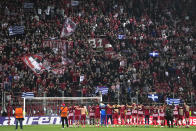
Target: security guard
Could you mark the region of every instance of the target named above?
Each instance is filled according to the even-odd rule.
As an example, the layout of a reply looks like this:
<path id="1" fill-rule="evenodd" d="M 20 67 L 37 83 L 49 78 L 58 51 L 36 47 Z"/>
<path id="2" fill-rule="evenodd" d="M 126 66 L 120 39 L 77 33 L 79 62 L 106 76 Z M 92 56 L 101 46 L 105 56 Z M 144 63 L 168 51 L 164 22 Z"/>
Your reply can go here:
<path id="1" fill-rule="evenodd" d="M 62 127 L 64 130 L 64 122 L 65 120 L 66 124 L 68 128 L 68 121 L 67 117 L 68 113 L 68 108 L 64 105 L 66 104 L 62 104 L 61 109 L 61 115 Z"/>
<path id="2" fill-rule="evenodd" d="M 20 128 L 23 129 L 22 121 L 24 120 L 23 113 L 23 109 L 19 104 L 15 109 L 16 125 L 16 129 L 18 129 L 18 121 L 20 124 Z"/>

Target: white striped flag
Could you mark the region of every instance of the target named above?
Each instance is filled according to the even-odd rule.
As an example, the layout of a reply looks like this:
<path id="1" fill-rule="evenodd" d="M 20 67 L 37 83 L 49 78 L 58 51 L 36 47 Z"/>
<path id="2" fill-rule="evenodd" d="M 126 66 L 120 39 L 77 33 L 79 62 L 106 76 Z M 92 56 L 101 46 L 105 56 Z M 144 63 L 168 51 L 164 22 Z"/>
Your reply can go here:
<path id="1" fill-rule="evenodd" d="M 101 92 L 103 95 L 106 94 L 108 94 L 108 87 L 102 86 L 97 86 L 96 89 L 95 93 Z"/>
<path id="2" fill-rule="evenodd" d="M 26 27 L 22 26 L 11 26 L 11 28 L 10 26 L 8 30 L 9 32 L 9 36 L 20 34 L 24 34 L 24 28 Z"/>
<path id="3" fill-rule="evenodd" d="M 34 93 L 32 92 L 23 92 L 21 97 L 24 98 L 33 98 L 34 97 Z"/>
<path id="4" fill-rule="evenodd" d="M 174 105 L 172 104 L 176 105 L 178 105 L 182 102 L 181 101 L 180 99 L 171 98 L 167 98 L 166 101 L 168 105 Z"/>

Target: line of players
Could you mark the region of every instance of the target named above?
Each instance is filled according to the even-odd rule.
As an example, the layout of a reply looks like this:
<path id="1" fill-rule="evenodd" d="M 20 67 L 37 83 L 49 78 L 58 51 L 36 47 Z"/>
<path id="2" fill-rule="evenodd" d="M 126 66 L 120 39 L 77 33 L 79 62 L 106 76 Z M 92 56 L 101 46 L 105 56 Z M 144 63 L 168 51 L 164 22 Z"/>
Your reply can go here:
<path id="1" fill-rule="evenodd" d="M 137 105 L 134 103 L 130 105 L 114 105 L 108 104 L 106 105 L 102 104 L 92 105 L 87 108 L 84 106 L 70 106 L 68 109 L 68 122 L 72 127 L 74 122 L 76 124 L 74 125 L 79 127 L 80 123 L 84 128 L 87 115 L 89 116 L 89 121 L 90 126 L 96 126 L 96 127 L 109 125 L 114 126 L 120 126 L 118 125 L 125 126 L 140 126 L 144 125 L 143 122 L 143 118 L 145 121 L 145 127 L 149 127 L 149 119 L 151 115 L 153 117 L 152 121 L 154 126 L 156 127 L 158 125 L 158 121 L 159 119 L 161 123 L 161 127 L 163 127 L 167 124 L 165 124 L 165 120 L 167 119 L 166 112 L 167 105 L 159 106 L 151 106 Z M 184 104 L 185 105 L 176 106 L 172 106 L 172 115 L 174 120 L 175 126 L 184 127 L 183 123 L 183 119 L 185 119 L 186 123 L 186 127 L 189 127 L 189 110 L 190 110 L 188 105 Z M 172 126 L 173 126 L 173 121 L 171 122 Z M 120 117 L 120 122 L 119 120 Z"/>

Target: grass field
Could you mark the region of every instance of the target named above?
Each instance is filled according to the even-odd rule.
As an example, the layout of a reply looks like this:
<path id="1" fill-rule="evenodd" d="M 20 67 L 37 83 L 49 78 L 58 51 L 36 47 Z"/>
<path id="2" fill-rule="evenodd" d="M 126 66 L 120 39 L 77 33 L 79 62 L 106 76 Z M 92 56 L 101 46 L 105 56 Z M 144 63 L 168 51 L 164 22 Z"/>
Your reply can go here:
<path id="1" fill-rule="evenodd" d="M 35 125 L 33 126 L 25 126 L 23 127 L 23 131 L 60 131 L 64 130 L 75 131 L 93 131 L 91 130 L 96 131 L 131 131 L 129 130 L 134 131 L 145 131 L 143 130 L 148 131 L 196 131 L 196 127 L 184 128 L 163 128 L 155 127 L 157 128 L 152 127 L 148 128 L 131 127 L 127 128 L 129 127 L 107 127 L 109 128 L 105 127 L 101 127 L 103 128 L 99 127 L 99 128 L 92 127 L 80 128 L 82 127 L 76 128 L 72 128 L 74 127 L 62 129 L 60 125 Z M 11 131 L 15 130 L 15 126 L 0 126 L 0 131 Z M 18 130 L 20 130 L 19 128 Z"/>

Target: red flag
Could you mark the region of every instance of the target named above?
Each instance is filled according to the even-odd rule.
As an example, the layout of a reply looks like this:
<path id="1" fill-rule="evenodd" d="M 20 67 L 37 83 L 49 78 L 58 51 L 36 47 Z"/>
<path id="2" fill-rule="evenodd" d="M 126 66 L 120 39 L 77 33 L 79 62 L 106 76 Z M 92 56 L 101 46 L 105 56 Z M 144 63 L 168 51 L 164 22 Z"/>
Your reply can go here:
<path id="1" fill-rule="evenodd" d="M 76 24 L 70 19 L 69 18 L 65 18 L 65 20 L 61 33 L 60 37 L 62 38 L 63 37 L 69 36 L 70 35 L 74 32 L 76 28 Z"/>

